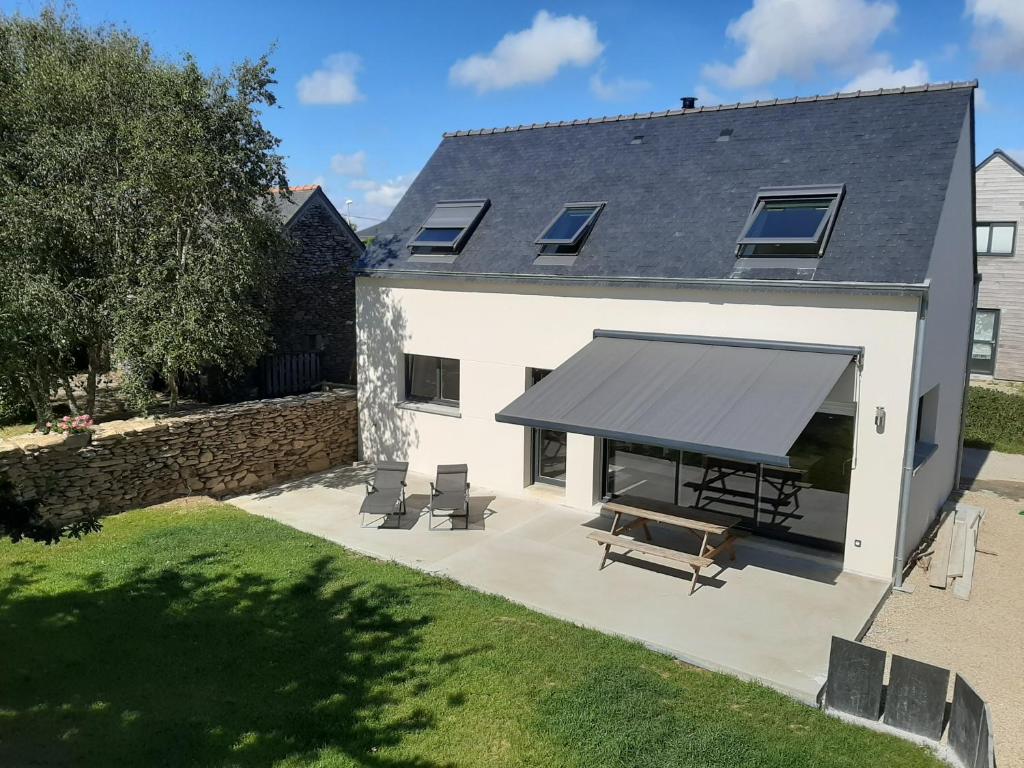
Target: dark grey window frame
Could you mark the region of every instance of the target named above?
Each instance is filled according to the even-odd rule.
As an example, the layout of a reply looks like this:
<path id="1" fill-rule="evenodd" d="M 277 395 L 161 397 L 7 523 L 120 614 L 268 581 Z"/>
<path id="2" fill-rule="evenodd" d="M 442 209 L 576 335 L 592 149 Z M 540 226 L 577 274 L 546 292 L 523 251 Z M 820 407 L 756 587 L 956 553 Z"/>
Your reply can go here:
<path id="1" fill-rule="evenodd" d="M 459 408 L 461 400 L 461 360 L 454 358 L 448 358 L 439 356 L 410 353 L 403 353 L 405 387 L 404 400 L 411 403 L 425 403 L 454 408 Z M 436 360 L 435 383 L 437 395 L 433 397 L 425 397 L 412 394 L 412 366 L 415 358 Z M 441 396 L 444 391 L 443 370 L 443 361 L 451 361 L 457 363 L 459 370 L 459 399 L 445 398 Z"/>
<path id="2" fill-rule="evenodd" d="M 759 189 L 753 205 L 737 241 L 737 253 L 740 254 L 743 245 L 811 245 L 818 244 L 818 256 L 822 255 L 832 232 L 839 208 L 845 195 L 845 184 L 835 185 L 766 187 Z M 829 200 L 829 207 L 813 237 L 774 237 L 768 238 L 746 236 L 766 204 L 809 199 Z M 747 255 L 752 258 L 759 257 Z"/>
<path id="3" fill-rule="evenodd" d="M 978 307 L 972 320 L 971 354 L 970 361 L 970 372 L 976 374 L 994 376 L 995 372 L 997 359 L 1001 316 L 1001 309 Z M 992 341 L 982 340 L 975 340 L 974 331 L 976 320 L 976 315 L 980 312 L 990 312 L 994 314 Z M 974 357 L 973 350 L 974 344 L 991 344 L 992 354 L 987 360 Z M 975 360 L 980 361 L 984 360 L 984 365 L 976 365 Z"/>
<path id="4" fill-rule="evenodd" d="M 534 241 L 538 245 L 576 245 L 583 239 L 592 227 L 597 217 L 601 212 L 606 203 L 602 202 L 575 202 L 565 204 L 543 229 L 541 235 Z M 572 238 L 545 238 L 544 236 L 565 213 L 574 209 L 584 209 L 589 207 L 594 209 L 584 224 L 580 227 Z"/>
<path id="5" fill-rule="evenodd" d="M 977 229 L 980 227 L 988 227 L 987 249 L 984 251 L 977 251 L 977 256 L 1004 258 L 1015 256 L 1017 229 L 1017 222 L 1013 221 L 977 221 L 975 225 L 975 245 L 977 242 Z M 991 251 L 992 237 L 992 228 L 997 226 L 1010 227 L 1012 231 L 1010 252 L 995 252 Z"/>
<path id="6" fill-rule="evenodd" d="M 466 207 L 472 205 L 479 205 L 480 207 L 473 219 L 463 227 L 461 233 L 452 241 L 440 241 L 420 240 L 421 235 L 432 229 L 453 229 L 460 228 L 455 226 L 447 227 L 426 226 L 426 222 L 419 229 L 414 237 L 407 243 L 407 247 L 415 253 L 422 249 L 432 253 L 444 252 L 449 253 L 458 253 L 491 205 L 489 199 L 468 199 L 466 200 L 447 200 L 437 202 L 426 220 L 428 222 L 439 209 L 447 208 Z"/>

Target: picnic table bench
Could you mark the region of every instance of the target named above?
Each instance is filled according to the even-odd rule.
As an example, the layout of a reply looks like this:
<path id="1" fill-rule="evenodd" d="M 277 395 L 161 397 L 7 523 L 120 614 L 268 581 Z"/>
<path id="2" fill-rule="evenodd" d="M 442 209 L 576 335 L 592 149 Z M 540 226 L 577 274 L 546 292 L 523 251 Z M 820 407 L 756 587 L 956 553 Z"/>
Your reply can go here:
<path id="1" fill-rule="evenodd" d="M 729 551 L 730 559 L 735 560 L 735 525 L 740 522 L 739 518 L 726 515 L 715 515 L 710 517 L 704 512 L 699 513 L 703 519 L 691 519 L 679 515 L 662 513 L 633 507 L 613 502 L 604 503 L 603 509 L 614 514 L 610 532 L 598 531 L 591 532 L 587 537 L 604 546 L 604 552 L 598 570 L 603 569 L 612 547 L 639 552 L 682 564 L 693 572 L 689 594 L 693 593 L 701 568 L 713 566 L 715 557 L 724 551 Z M 652 544 L 649 526 L 651 522 L 672 526 L 696 535 L 701 541 L 699 553 L 694 554 Z M 628 538 L 621 535 L 636 528 L 643 528 L 647 542 Z M 715 546 L 708 541 L 710 536 L 723 537 Z M 632 521 L 622 524 L 623 515 L 632 517 Z M 690 508 L 681 508 L 684 512 Z M 689 510 L 695 513 L 699 510 Z"/>

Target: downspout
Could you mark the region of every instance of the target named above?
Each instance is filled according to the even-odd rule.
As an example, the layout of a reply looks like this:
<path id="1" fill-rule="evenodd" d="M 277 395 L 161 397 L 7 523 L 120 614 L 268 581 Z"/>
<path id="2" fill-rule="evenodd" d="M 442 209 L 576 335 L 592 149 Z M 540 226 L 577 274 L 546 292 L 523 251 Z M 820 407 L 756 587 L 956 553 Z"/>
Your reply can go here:
<path id="1" fill-rule="evenodd" d="M 901 481 L 894 580 L 893 588 L 902 591 L 907 558 L 906 547 L 907 532 L 911 498 L 911 489 L 914 467 L 916 440 L 916 425 L 918 420 L 920 379 L 923 355 L 925 326 L 927 311 L 927 296 L 919 301 L 914 347 L 912 378 L 910 384 L 910 390 L 904 452 L 903 477 Z"/>
<path id="2" fill-rule="evenodd" d="M 976 272 L 974 276 L 973 297 L 966 349 L 964 375 L 964 385 L 962 401 L 959 434 L 959 440 L 957 448 L 955 475 L 952 491 L 956 492 L 960 488 L 963 462 L 964 444 L 971 377 L 970 368 L 972 356 L 974 320 L 978 303 L 979 289 L 982 278 L 981 274 Z"/>
<path id="3" fill-rule="evenodd" d="M 983 277 L 978 269 L 977 245 L 972 248 L 972 261 L 974 277 L 973 293 L 965 357 L 963 398 L 961 405 L 961 416 L 953 492 L 959 490 L 961 481 L 966 423 L 970 386 L 970 371 L 976 310 L 978 305 L 979 287 Z M 977 232 L 977 199 L 976 186 L 977 176 L 975 130 L 975 90 L 971 91 L 970 123 L 971 179 L 971 233 Z"/>

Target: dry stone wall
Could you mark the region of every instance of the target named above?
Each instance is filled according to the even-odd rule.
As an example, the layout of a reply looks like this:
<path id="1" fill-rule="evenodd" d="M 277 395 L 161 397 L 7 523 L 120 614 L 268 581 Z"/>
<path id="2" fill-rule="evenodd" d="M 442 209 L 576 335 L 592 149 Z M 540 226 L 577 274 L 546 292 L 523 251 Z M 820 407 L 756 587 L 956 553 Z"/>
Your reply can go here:
<path id="1" fill-rule="evenodd" d="M 337 465 L 351 463 L 357 458 L 357 409 L 355 393 L 346 389 L 297 396 L 235 404 L 175 418 L 130 420 L 100 424 L 86 445 L 77 445 L 77 438 L 52 435 L 28 435 L 0 442 L 0 474 L 7 474 L 21 497 L 40 499 L 43 514 L 67 520 L 86 513 L 104 515 L 191 495 L 227 496 L 261 489 Z"/>

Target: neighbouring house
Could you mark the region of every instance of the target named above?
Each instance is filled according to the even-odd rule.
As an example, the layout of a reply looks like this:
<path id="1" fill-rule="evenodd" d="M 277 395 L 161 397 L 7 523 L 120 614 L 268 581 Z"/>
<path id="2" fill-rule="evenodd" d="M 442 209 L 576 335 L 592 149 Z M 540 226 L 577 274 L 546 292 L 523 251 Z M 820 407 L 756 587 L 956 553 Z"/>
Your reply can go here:
<path id="1" fill-rule="evenodd" d="M 272 326 L 276 354 L 319 353 L 319 378 L 336 383 L 354 383 L 356 342 L 355 325 L 355 267 L 364 250 L 363 244 L 352 228 L 336 209 L 320 186 L 315 184 L 290 188 L 290 199 L 277 195 L 279 215 L 295 248 L 294 257 L 281 279 Z M 292 363 L 287 360 L 280 365 L 286 369 Z"/>
<path id="2" fill-rule="evenodd" d="M 357 234 L 365 246 L 371 245 L 381 227 L 381 223 L 376 223 L 378 224 L 371 225 L 359 230 Z"/>
<path id="3" fill-rule="evenodd" d="M 696 508 L 739 515 L 750 532 L 835 553 L 847 571 L 893 580 L 957 483 L 973 300 L 973 82 L 689 109 L 447 134 L 364 254 L 356 281 L 361 450 L 368 460 L 399 459 L 430 475 L 438 463 L 469 463 L 471 482 L 502 493 L 558 495 L 565 506 L 588 510 L 606 497 L 653 509 Z"/>
<path id="4" fill-rule="evenodd" d="M 1020 231 L 1024 221 L 1024 167 L 1005 152 L 997 149 L 977 166 L 975 175 L 976 195 L 976 248 L 981 281 L 978 291 L 971 359 L 971 372 L 977 376 L 1024 381 L 1024 259 L 1019 246 Z"/>

